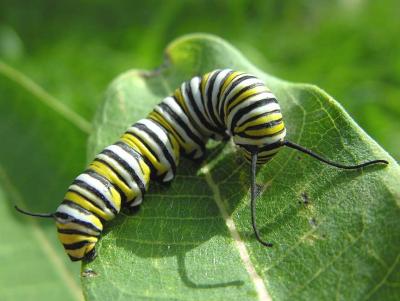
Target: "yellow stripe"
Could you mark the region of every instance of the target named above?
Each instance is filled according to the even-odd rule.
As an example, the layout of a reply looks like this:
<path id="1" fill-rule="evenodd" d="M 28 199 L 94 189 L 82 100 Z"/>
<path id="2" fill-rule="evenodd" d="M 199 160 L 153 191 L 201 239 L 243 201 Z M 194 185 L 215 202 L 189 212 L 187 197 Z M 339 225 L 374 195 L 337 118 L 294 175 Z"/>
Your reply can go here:
<path id="1" fill-rule="evenodd" d="M 201 83 L 201 87 L 202 95 L 204 96 L 206 95 L 205 91 L 206 85 L 210 76 L 211 73 L 209 73 L 205 74 L 202 78 Z"/>
<path id="2" fill-rule="evenodd" d="M 121 142 L 125 143 L 128 147 L 132 148 L 140 155 L 140 159 L 137 160 L 141 168 L 143 175 L 144 183 L 147 189 L 149 183 L 150 175 L 151 171 L 149 167 L 143 159 L 142 156 L 142 154 L 135 144 L 134 145 L 133 141 L 129 140 L 130 135 L 124 134 L 120 139 Z M 119 193 L 115 190 L 116 193 L 118 194 Z M 128 135 L 125 137 L 123 136 Z"/>
<path id="3" fill-rule="evenodd" d="M 180 103 L 184 110 L 187 116 L 188 114 L 189 116 L 189 112 L 185 101 L 184 100 L 184 99 L 181 89 L 177 88 L 179 89 L 176 89 L 174 95 L 179 103 Z"/>
<path id="4" fill-rule="evenodd" d="M 161 115 L 157 112 L 154 111 L 150 113 L 148 117 L 158 122 L 169 132 L 169 136 L 172 143 L 172 147 L 174 152 L 175 157 L 177 160 L 177 164 L 178 164 L 180 153 L 180 145 L 187 147 L 186 143 L 182 140 L 180 138 L 177 133 L 177 132 L 174 127 L 172 127 L 168 121 Z"/>
<path id="5" fill-rule="evenodd" d="M 281 147 L 282 146 L 278 147 L 268 151 L 265 151 L 259 152 L 258 156 L 261 158 L 272 155 L 278 152 Z"/>
<path id="6" fill-rule="evenodd" d="M 257 86 L 240 94 L 240 96 L 235 99 L 234 100 L 234 101 L 229 104 L 225 111 L 225 113 L 233 107 L 241 102 L 246 98 L 258 93 L 264 92 L 268 91 L 267 90 L 265 86 Z"/>
<path id="7" fill-rule="evenodd" d="M 113 202 L 115 209 L 116 207 L 117 212 L 119 212 L 121 208 L 121 196 L 119 192 L 113 187 L 110 187 L 109 190 L 110 191 L 112 200 L 111 201 Z"/>
<path id="8" fill-rule="evenodd" d="M 69 253 L 69 255 L 79 259 L 79 258 L 83 258 L 85 254 L 86 245 L 81 248 L 76 250 L 65 250 L 68 255 Z"/>
<path id="9" fill-rule="evenodd" d="M 273 121 L 278 120 L 282 118 L 282 114 L 280 113 L 275 113 L 264 116 L 262 116 L 254 120 L 247 122 L 246 122 L 241 126 L 235 128 L 234 131 L 237 132 L 241 132 L 245 130 L 250 127 L 255 126 Z"/>
<path id="10" fill-rule="evenodd" d="M 65 224 L 60 223 L 56 222 L 56 225 L 57 229 L 65 229 L 70 230 L 68 229 L 81 231 L 82 228 L 85 228 L 85 226 L 73 223 L 72 222 Z M 90 230 L 94 232 L 98 232 L 98 231 L 90 229 Z M 98 229 L 100 229 L 100 232 L 103 228 L 102 226 Z"/>
<path id="11" fill-rule="evenodd" d="M 94 249 L 95 245 L 95 243 L 91 243 L 87 245 L 85 254 L 88 253 Z"/>
<path id="12" fill-rule="evenodd" d="M 89 165 L 89 169 L 90 169 L 105 177 L 107 179 L 112 183 L 122 190 L 128 200 L 132 200 L 136 196 L 132 190 L 123 182 L 119 179 L 117 175 L 106 165 L 101 162 L 95 160 Z"/>
<path id="13" fill-rule="evenodd" d="M 148 116 L 149 118 L 158 122 L 174 136 L 180 143 L 180 144 L 184 144 L 183 140 L 181 140 L 174 127 L 161 115 L 157 112 L 153 111 Z"/>
<path id="14" fill-rule="evenodd" d="M 79 249 L 75 250 L 65 250 L 67 253 L 68 254 L 76 258 L 82 258 L 95 247 L 95 243 L 91 243 L 87 245 L 86 245 Z"/>
<path id="15" fill-rule="evenodd" d="M 58 237 L 61 243 L 65 244 L 69 244 L 76 243 L 83 241 L 87 241 L 95 243 L 98 241 L 98 238 L 93 236 L 87 236 L 76 234 L 72 234 L 58 233 Z"/>
<path id="16" fill-rule="evenodd" d="M 133 136 L 128 134 L 124 134 L 121 139 L 123 141 L 129 145 L 134 145 L 137 150 L 145 157 L 147 158 L 157 171 L 157 175 L 160 175 L 164 173 L 168 170 L 167 167 L 161 164 L 157 160 L 147 148 L 140 140 Z"/>
<path id="17" fill-rule="evenodd" d="M 150 178 L 150 169 L 148 165 L 143 161 L 145 160 L 139 160 L 139 164 L 143 173 L 143 178 L 146 189 L 147 189 L 149 184 Z"/>
<path id="18" fill-rule="evenodd" d="M 281 123 L 276 125 L 270 128 L 266 128 L 254 130 L 248 130 L 244 132 L 245 134 L 249 135 L 262 137 L 264 136 L 273 135 L 284 129 L 284 125 L 283 122 Z"/>
<path id="19" fill-rule="evenodd" d="M 221 95 L 223 95 L 224 94 L 226 89 L 231 82 L 238 76 L 244 74 L 243 72 L 234 71 L 230 76 L 228 76 L 224 82 L 221 89 Z"/>
<path id="20" fill-rule="evenodd" d="M 102 210 L 98 208 L 91 203 L 85 198 L 72 191 L 68 191 L 65 196 L 65 199 L 69 200 L 73 202 L 83 208 L 101 217 L 106 220 L 109 220 L 113 218 L 113 216 L 107 214 Z"/>

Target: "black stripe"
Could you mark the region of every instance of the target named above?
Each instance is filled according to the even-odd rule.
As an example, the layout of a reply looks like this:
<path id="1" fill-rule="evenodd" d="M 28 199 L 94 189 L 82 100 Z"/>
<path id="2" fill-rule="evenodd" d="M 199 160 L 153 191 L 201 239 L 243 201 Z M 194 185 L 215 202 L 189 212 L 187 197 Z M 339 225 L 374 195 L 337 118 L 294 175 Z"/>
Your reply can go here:
<path id="1" fill-rule="evenodd" d="M 256 108 L 264 106 L 272 102 L 276 102 L 276 99 L 272 98 L 268 99 L 263 99 L 253 103 L 245 107 L 240 109 L 237 111 L 232 119 L 230 130 L 232 134 L 233 132 L 233 130 L 236 126 L 236 124 L 242 116 L 247 114 Z"/>
<path id="2" fill-rule="evenodd" d="M 277 148 L 282 147 L 282 142 L 280 141 L 278 141 L 273 143 L 262 146 L 264 147 L 258 148 L 258 152 L 267 151 L 269 151 Z M 247 150 L 252 150 L 254 149 L 254 145 L 242 144 L 240 144 L 240 146 Z"/>
<path id="3" fill-rule="evenodd" d="M 70 188 L 69 187 L 68 192 L 76 193 L 74 194 L 76 194 L 83 198 L 83 199 L 87 201 L 99 210 L 103 212 L 105 211 L 100 207 L 99 206 L 98 204 L 89 198 L 78 191 Z M 94 214 L 96 213 L 91 212 Z"/>
<path id="4" fill-rule="evenodd" d="M 275 152 L 270 154 L 266 154 L 262 155 L 264 154 L 260 154 L 259 153 L 258 158 L 263 159 L 274 157 L 273 156 L 277 153 Z"/>
<path id="5" fill-rule="evenodd" d="M 83 259 L 85 257 L 75 257 L 69 254 L 67 254 L 69 257 L 71 261 L 79 261 Z"/>
<path id="6" fill-rule="evenodd" d="M 267 116 L 273 114 L 277 113 L 281 113 L 280 109 L 278 109 L 271 111 L 262 113 L 258 115 L 256 115 L 247 119 L 241 123 L 236 125 L 238 126 L 236 127 L 240 127 L 244 124 L 250 122 L 259 118 Z"/>
<path id="7" fill-rule="evenodd" d="M 124 193 L 118 186 L 111 183 L 111 179 L 109 179 L 93 170 L 89 169 L 85 170 L 85 173 L 100 181 L 105 186 L 110 190 L 113 188 L 119 193 L 121 200 L 121 202 L 125 202 L 126 200 L 126 196 Z M 101 160 L 97 160 L 100 162 L 101 162 Z M 110 193 L 112 196 L 111 192 Z"/>
<path id="8" fill-rule="evenodd" d="M 145 172 L 142 167 L 140 163 L 142 160 L 143 162 L 143 156 L 128 144 L 122 141 L 119 141 L 114 144 L 119 146 L 127 152 L 138 161 L 138 164 L 144 176 Z"/>
<path id="9" fill-rule="evenodd" d="M 152 179 L 156 176 L 153 175 L 156 175 L 157 171 L 151 162 L 144 154 L 140 154 L 142 158 L 145 163 L 150 169 L 150 176 Z M 148 151 L 155 157 L 158 162 L 159 160 L 156 154 L 154 154 L 153 150 L 139 137 L 135 134 L 127 131 L 125 134 L 132 136 L 141 141 L 141 142 Z"/>
<path id="10" fill-rule="evenodd" d="M 217 96 L 218 100 L 218 113 L 221 120 L 224 121 L 225 119 L 224 108 L 224 104 L 223 100 L 221 96 L 222 90 L 222 88 L 224 85 L 229 76 L 233 74 L 235 72 L 231 70 L 227 74 L 221 82 Z M 237 74 L 232 80 L 233 82 L 235 78 L 241 74 Z"/>
<path id="11" fill-rule="evenodd" d="M 134 169 L 132 169 L 126 161 L 115 153 L 110 150 L 106 149 L 101 152 L 104 154 L 115 160 L 131 177 L 131 181 L 135 181 L 142 193 L 142 196 L 145 192 L 145 188 L 144 184 L 140 179 L 136 173 Z M 127 186 L 130 187 L 130 185 Z"/>
<path id="12" fill-rule="evenodd" d="M 199 84 L 199 90 L 201 98 L 201 102 L 202 102 L 204 108 L 203 113 L 204 113 L 204 117 L 207 119 L 207 123 L 211 125 L 213 129 L 213 133 L 219 133 L 219 130 L 215 127 L 214 126 L 209 118 L 211 117 L 207 115 L 206 102 L 205 96 L 203 93 L 202 84 L 204 81 L 205 90 L 207 86 L 207 81 L 206 81 L 204 76 L 203 75 Z"/>
<path id="13" fill-rule="evenodd" d="M 89 175 L 102 183 L 108 189 L 110 189 L 112 184 L 110 182 L 107 178 L 99 174 L 95 171 L 90 169 L 88 169 L 84 171 L 84 173 Z"/>
<path id="14" fill-rule="evenodd" d="M 260 83 L 253 83 L 255 84 L 248 85 L 244 87 L 234 95 L 228 100 L 225 101 L 225 106 L 227 107 L 244 93 L 247 91 L 252 89 L 256 87 L 265 86 L 264 84 Z M 252 94 L 245 97 L 242 101 L 244 101 L 249 98 L 252 97 L 256 96 L 262 93 L 265 93 L 265 91 L 260 91 L 262 92 L 256 92 Z M 239 103 L 234 106 L 230 108 L 229 109 L 227 113 L 229 114 L 235 106 L 239 104 Z"/>
<path id="15" fill-rule="evenodd" d="M 271 144 L 268 144 L 260 148 L 259 147 L 259 152 L 265 151 L 269 151 L 274 149 L 282 147 L 282 141 L 277 141 L 279 142 L 275 142 Z"/>
<path id="16" fill-rule="evenodd" d="M 184 139 L 180 134 L 178 131 L 172 132 L 174 131 L 170 131 L 161 124 L 156 120 L 152 118 L 149 118 L 153 121 L 160 125 L 160 127 L 161 127 L 165 130 L 171 133 L 171 135 L 173 135 L 177 141 L 181 140 L 184 141 Z M 168 119 L 163 118 L 164 121 L 175 130 L 176 130 L 172 125 Z M 154 110 L 153 111 L 155 112 L 162 117 L 163 117 L 162 115 L 166 113 L 164 112 L 161 113 Z M 161 103 L 157 105 L 159 107 L 162 112 L 163 110 L 164 109 L 160 106 L 161 104 Z M 166 104 L 163 105 L 167 106 Z M 177 136 L 178 138 L 175 137 Z"/>
<path id="17" fill-rule="evenodd" d="M 193 93 L 191 87 L 191 81 L 189 81 L 185 83 L 185 87 L 186 96 L 185 101 L 186 103 L 190 103 L 191 108 L 193 109 L 194 113 L 199 120 L 202 125 L 210 131 L 214 131 L 213 127 L 209 123 L 201 112 L 194 98 Z M 197 124 L 198 123 L 188 116 L 188 117 L 192 123 L 197 129 L 200 133 L 202 132 L 200 128 L 198 128 Z M 185 94 L 183 93 L 182 93 L 183 97 Z"/>
<path id="18" fill-rule="evenodd" d="M 279 119 L 264 123 L 259 124 L 257 125 L 251 126 L 246 128 L 245 131 L 252 130 L 256 130 L 260 129 L 271 128 L 282 123 L 282 118 L 279 118 Z"/>
<path id="19" fill-rule="evenodd" d="M 142 158 L 141 154 L 139 153 L 134 149 L 130 146 L 124 142 L 120 141 L 116 142 L 115 145 L 117 145 L 127 152 L 138 161 L 140 161 Z"/>
<path id="20" fill-rule="evenodd" d="M 249 99 L 253 97 L 255 97 L 263 94 L 266 92 L 256 92 L 256 93 L 249 95 L 243 98 L 242 101 L 236 104 L 230 108 L 229 109 L 227 112 L 227 115 L 229 115 L 235 108 L 243 103 Z M 277 103 L 277 100 L 274 98 L 265 98 L 271 102 L 273 102 Z M 265 99 L 261 99 L 254 101 L 253 99 L 253 102 L 257 102 Z"/>
<path id="21" fill-rule="evenodd" d="M 129 189 L 129 186 L 125 181 L 113 167 L 107 162 L 101 159 L 97 158 L 96 157 L 94 161 L 97 161 L 105 165 L 111 169 L 119 180 L 122 181 Z M 114 188 L 119 192 L 122 200 L 125 201 L 127 200 L 127 196 L 126 195 L 120 187 L 115 183 L 113 183 Z"/>
<path id="22" fill-rule="evenodd" d="M 163 154 L 167 160 L 170 164 L 173 174 L 177 173 L 176 172 L 176 164 L 173 157 L 172 157 L 167 148 L 163 142 L 157 135 L 156 133 L 155 133 L 144 124 L 138 123 L 134 125 L 134 126 L 140 130 L 141 130 L 148 134 L 160 148 Z M 162 126 L 160 129 L 166 134 Z"/>
<path id="23" fill-rule="evenodd" d="M 169 106 L 161 102 L 160 106 L 167 114 L 171 116 L 174 121 L 182 128 L 190 139 L 195 143 L 204 151 L 205 147 L 204 143 L 201 138 L 196 135 L 192 132 L 188 126 Z"/>
<path id="24" fill-rule="evenodd" d="M 227 101 L 225 101 L 227 97 L 233 89 L 237 86 L 242 82 L 248 79 L 258 79 L 254 76 L 250 75 L 244 75 L 244 76 L 237 79 L 238 76 L 234 78 L 230 84 L 231 85 L 224 94 L 223 96 L 224 102 L 224 106 L 226 102 Z M 240 74 L 238 75 L 242 75 L 244 74 Z"/>
<path id="25" fill-rule="evenodd" d="M 74 223 L 90 229 L 96 232 L 102 233 L 100 232 L 103 231 L 97 228 L 92 224 L 88 222 L 83 221 L 75 218 L 74 217 L 62 212 L 56 212 L 54 215 L 55 217 L 63 220 L 67 220 L 69 224 L 72 223 Z"/>
<path id="26" fill-rule="evenodd" d="M 82 213 L 88 215 L 93 215 L 99 219 L 102 224 L 106 223 L 105 222 L 105 220 L 100 216 L 94 212 L 86 208 L 85 208 L 69 199 L 64 199 L 61 204 L 67 205 L 69 207 L 76 209 Z"/>
<path id="27" fill-rule="evenodd" d="M 91 243 L 91 242 L 87 240 L 83 240 L 75 243 L 67 244 L 63 244 L 64 248 L 67 250 L 75 250 L 79 249 L 83 247 L 89 243 Z"/>
<path id="28" fill-rule="evenodd" d="M 268 137 L 272 137 L 281 134 L 285 129 L 284 127 L 283 129 L 273 134 L 264 135 L 260 136 L 261 135 L 252 135 L 246 134 L 242 132 L 238 133 L 236 133 L 234 134 L 244 138 L 255 139 Z"/>
<path id="29" fill-rule="evenodd" d="M 75 229 L 61 229 L 59 228 L 57 229 L 58 233 L 64 234 L 79 235 L 90 237 L 98 237 L 101 235 L 99 234 L 95 235 Z"/>
<path id="30" fill-rule="evenodd" d="M 208 89 L 206 83 L 207 92 L 206 90 L 207 96 L 207 104 L 206 102 L 208 112 L 210 117 L 215 125 L 218 127 L 224 127 L 218 120 L 216 115 L 214 114 L 212 98 L 213 90 L 214 92 L 215 87 L 214 87 L 217 76 L 220 74 L 220 71 L 215 71 L 211 77 L 211 78 L 208 79 Z M 216 105 L 218 104 L 218 100 L 217 99 Z"/>
<path id="31" fill-rule="evenodd" d="M 105 196 L 99 191 L 96 188 L 81 180 L 76 180 L 72 183 L 87 191 L 93 194 L 102 200 L 106 208 L 107 208 L 116 215 L 118 213 L 116 209 L 115 209 L 107 198 L 106 196 Z M 111 187 L 112 184 L 107 180 L 100 175 L 99 176 L 96 172 L 89 170 L 88 170 L 84 173 L 97 180 L 109 190 L 111 197 L 112 195 L 110 191 Z"/>
<path id="32" fill-rule="evenodd" d="M 180 109 L 181 109 L 183 113 L 187 116 L 186 112 L 183 106 L 177 99 L 176 93 L 174 93 L 174 94 L 166 98 L 172 98 L 176 101 L 175 102 Z M 180 93 L 182 97 L 183 102 L 185 102 L 185 98 L 183 92 L 182 94 L 182 90 L 180 87 L 178 88 Z M 164 103 L 164 101 L 161 102 Z"/>
<path id="33" fill-rule="evenodd" d="M 186 87 L 186 93 L 194 111 L 195 111 L 196 116 L 198 117 L 200 121 L 209 131 L 218 133 L 220 131 L 216 128 L 207 120 L 205 112 L 202 113 L 196 102 L 195 98 L 194 98 L 191 86 L 189 81 L 189 83 Z M 202 78 L 198 77 L 200 79 L 199 84 L 197 88 L 199 90 L 200 94 L 201 95 L 202 95 L 201 90 L 201 79 Z M 204 105 L 204 101 L 203 97 L 201 96 L 202 99 L 199 101 L 203 101 Z M 192 123 L 196 123 L 192 120 L 191 121 Z"/>
<path id="34" fill-rule="evenodd" d="M 171 145 L 171 149 L 174 151 L 175 150 L 174 145 L 174 144 L 171 140 L 171 136 L 174 140 L 175 138 L 175 142 L 178 143 L 178 157 L 179 155 L 179 143 L 177 139 L 174 134 L 174 133 L 171 132 L 166 128 L 159 122 L 157 120 L 151 119 L 151 121 L 152 121 L 156 124 L 163 130 L 165 131 L 167 139 L 168 139 L 168 143 Z M 168 122 L 167 119 L 166 122 Z"/>
<path id="35" fill-rule="evenodd" d="M 160 162 L 160 158 L 159 160 L 158 156 L 153 150 L 146 142 L 145 140 L 140 137 L 136 134 L 128 131 L 124 133 L 132 136 L 138 139 L 152 155 L 155 157 L 156 161 Z M 130 127 L 134 127 L 137 128 L 136 125 L 138 124 L 135 124 Z M 143 158 L 145 158 L 147 157 L 143 154 L 142 153 Z M 150 162 L 149 159 L 148 162 Z"/>
<path id="36" fill-rule="evenodd" d="M 71 201 L 67 200 L 63 200 L 61 204 L 64 204 L 71 208 L 75 209 L 81 213 L 87 215 L 92 215 L 92 213 L 85 208 L 84 208 L 77 204 Z"/>

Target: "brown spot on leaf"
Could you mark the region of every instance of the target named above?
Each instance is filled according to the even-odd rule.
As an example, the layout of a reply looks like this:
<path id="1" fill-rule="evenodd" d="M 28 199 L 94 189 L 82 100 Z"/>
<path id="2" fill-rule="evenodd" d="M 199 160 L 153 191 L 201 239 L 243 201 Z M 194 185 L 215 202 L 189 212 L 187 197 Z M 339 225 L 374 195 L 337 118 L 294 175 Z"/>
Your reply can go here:
<path id="1" fill-rule="evenodd" d="M 306 206 L 310 203 L 308 194 L 306 192 L 302 192 L 301 195 L 301 199 L 302 199 L 301 203 L 300 201 L 298 202 L 303 204 Z"/>
<path id="2" fill-rule="evenodd" d="M 85 278 L 89 278 L 98 276 L 97 271 L 96 273 L 93 269 L 89 268 L 86 268 L 83 272 L 82 270 L 81 276 Z"/>

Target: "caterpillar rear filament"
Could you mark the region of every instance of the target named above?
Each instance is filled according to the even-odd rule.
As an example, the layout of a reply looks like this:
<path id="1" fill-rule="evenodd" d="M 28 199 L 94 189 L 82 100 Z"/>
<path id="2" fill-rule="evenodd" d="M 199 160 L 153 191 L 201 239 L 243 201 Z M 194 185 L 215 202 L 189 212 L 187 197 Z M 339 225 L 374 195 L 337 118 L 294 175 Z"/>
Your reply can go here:
<path id="1" fill-rule="evenodd" d="M 91 260 L 95 255 L 95 246 L 103 230 L 103 225 L 115 217 L 120 211 L 122 206 L 133 209 L 141 203 L 148 188 L 150 179 L 168 183 L 174 178 L 181 154 L 192 159 L 201 159 L 205 153 L 205 144 L 209 138 L 220 140 L 232 138 L 237 147 L 241 149 L 245 157 L 251 164 L 251 220 L 256 239 L 265 246 L 273 245 L 263 240 L 256 224 L 255 207 L 256 202 L 255 183 L 256 165 L 265 164 L 284 146 L 303 152 L 327 164 L 346 169 L 356 169 L 379 163 L 388 164 L 387 160 L 375 160 L 356 165 L 348 166 L 330 161 L 299 145 L 285 139 L 286 131 L 280 107 L 275 96 L 260 79 L 247 73 L 224 69 L 210 72 L 201 77 L 197 76 L 182 84 L 172 95 L 165 98 L 147 117 L 130 126 L 117 142 L 107 147 L 97 155 L 85 171 L 78 176 L 69 187 L 63 201 L 54 213 L 44 214 L 32 213 L 16 208 L 20 212 L 30 216 L 55 218 L 59 238 L 71 260 Z"/>

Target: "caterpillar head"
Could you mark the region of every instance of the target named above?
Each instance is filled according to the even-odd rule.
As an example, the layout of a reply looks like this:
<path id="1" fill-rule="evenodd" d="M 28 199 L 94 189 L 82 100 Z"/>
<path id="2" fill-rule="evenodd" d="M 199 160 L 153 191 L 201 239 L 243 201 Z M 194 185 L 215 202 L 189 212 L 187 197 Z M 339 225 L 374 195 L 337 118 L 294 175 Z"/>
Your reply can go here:
<path id="1" fill-rule="evenodd" d="M 102 229 L 102 225 L 95 215 L 84 213 L 85 217 L 83 220 L 79 220 L 70 214 L 73 209 L 69 208 L 65 204 L 61 204 L 55 213 L 34 213 L 23 210 L 16 206 L 14 206 L 17 211 L 25 215 L 42 218 L 55 218 L 57 229 L 60 242 L 62 243 L 67 254 L 73 262 L 80 260 L 90 261 L 96 257 L 95 245 Z M 91 223 L 87 223 L 87 220 L 91 220 Z"/>
<path id="2" fill-rule="evenodd" d="M 233 141 L 239 148 L 243 152 L 244 156 L 248 162 L 251 162 L 253 154 L 258 153 L 256 165 L 262 165 L 269 161 L 284 145 L 286 130 L 283 122 L 281 112 L 271 114 L 268 116 L 264 116 L 251 120 L 244 126 L 237 128 L 233 135 Z M 269 122 L 265 120 L 276 118 Z"/>
<path id="3" fill-rule="evenodd" d="M 59 239 L 63 246 L 65 251 L 72 261 L 84 260 L 91 261 L 95 256 L 95 246 L 103 229 L 102 223 L 97 216 L 90 212 L 69 201 L 65 201 L 59 206 L 54 214 Z"/>
<path id="4" fill-rule="evenodd" d="M 72 261 L 77 261 L 81 260 L 90 261 L 96 256 L 95 246 L 97 242 L 100 233 L 99 229 L 91 229 L 92 224 L 87 224 L 81 220 L 78 220 L 58 211 L 54 215 L 59 239 L 63 246 L 67 254 Z"/>
<path id="5" fill-rule="evenodd" d="M 239 95 L 238 100 L 228 102 L 226 113 L 226 124 L 235 144 L 242 150 L 246 159 L 251 162 L 253 154 L 258 154 L 256 163 L 259 165 L 263 164 L 270 160 L 278 151 L 282 147 L 286 135 L 286 131 L 280 106 L 275 96 L 265 85 L 260 79 L 254 78 L 250 78 L 237 85 L 236 88 L 239 92 L 235 92 Z"/>

